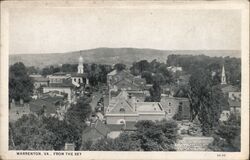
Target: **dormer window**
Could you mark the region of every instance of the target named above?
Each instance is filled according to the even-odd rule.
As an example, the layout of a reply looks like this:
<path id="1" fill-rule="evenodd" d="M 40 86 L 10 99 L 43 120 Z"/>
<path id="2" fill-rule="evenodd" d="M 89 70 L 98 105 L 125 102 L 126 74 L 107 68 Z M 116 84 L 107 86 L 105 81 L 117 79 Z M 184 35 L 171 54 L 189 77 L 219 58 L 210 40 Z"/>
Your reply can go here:
<path id="1" fill-rule="evenodd" d="M 120 108 L 120 112 L 125 112 L 125 109 L 124 108 Z"/>

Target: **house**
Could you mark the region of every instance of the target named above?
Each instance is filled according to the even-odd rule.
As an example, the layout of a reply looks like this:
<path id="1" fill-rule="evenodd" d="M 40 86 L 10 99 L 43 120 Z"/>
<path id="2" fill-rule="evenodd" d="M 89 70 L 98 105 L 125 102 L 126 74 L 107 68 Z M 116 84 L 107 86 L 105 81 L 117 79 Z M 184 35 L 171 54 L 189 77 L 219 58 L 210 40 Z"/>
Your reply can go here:
<path id="1" fill-rule="evenodd" d="M 74 100 L 74 96 L 73 91 L 75 90 L 73 90 L 75 86 L 72 83 L 70 78 L 66 78 L 68 79 L 63 79 L 59 82 L 61 83 L 50 83 L 49 86 L 45 87 L 43 87 L 43 93 L 47 93 L 53 91 L 57 91 L 61 93 L 66 93 L 67 95 L 68 100 L 70 103 Z"/>
<path id="2" fill-rule="evenodd" d="M 11 103 L 10 102 L 9 116 L 9 120 L 10 122 L 14 122 L 20 118 L 24 115 L 27 115 L 31 113 L 30 111 L 30 107 L 28 103 L 24 103 L 22 99 L 21 98 L 19 102 L 17 102 L 13 99 Z"/>
<path id="3" fill-rule="evenodd" d="M 70 74 L 69 74 L 62 72 L 58 72 L 56 73 L 52 74 L 54 75 L 48 75 L 47 77 L 49 80 L 49 84 L 58 84 L 63 83 L 64 80 L 70 78 Z"/>
<path id="4" fill-rule="evenodd" d="M 166 68 L 169 69 L 167 70 L 174 72 L 174 73 L 178 71 L 181 72 L 182 71 L 182 67 L 170 66 Z"/>
<path id="5" fill-rule="evenodd" d="M 222 91 L 225 95 L 228 95 L 229 92 L 239 92 L 240 89 L 238 87 L 228 84 L 223 84 L 221 85 L 220 86 L 220 87 Z"/>
<path id="6" fill-rule="evenodd" d="M 120 71 L 114 70 L 108 74 L 107 77 L 107 83 L 111 89 L 118 90 L 124 89 L 129 90 L 145 90 L 146 80 L 138 76 L 137 77 L 132 75 L 129 71 L 125 70 Z"/>
<path id="7" fill-rule="evenodd" d="M 241 101 L 238 99 L 234 100 L 230 99 L 228 100 L 230 111 L 230 112 L 237 115 L 238 117 L 241 113 Z"/>
<path id="8" fill-rule="evenodd" d="M 40 99 L 32 100 L 29 104 L 30 108 L 30 112 L 36 115 L 40 115 L 42 114 L 46 116 L 52 116 L 60 118 L 58 119 L 63 119 L 63 117 L 67 110 L 69 106 L 68 106 L 66 101 L 65 101 L 63 97 L 53 96 L 55 97 L 47 96 L 46 97 L 38 98 Z"/>
<path id="9" fill-rule="evenodd" d="M 220 115 L 220 119 L 218 120 L 223 121 L 227 121 L 228 120 L 230 115 L 230 111 L 228 110 L 223 110 Z"/>
<path id="10" fill-rule="evenodd" d="M 166 85 L 161 85 L 161 89 L 163 90 L 160 92 L 166 96 L 173 97 L 179 90 L 181 88 L 176 85 L 164 84 Z"/>
<path id="11" fill-rule="evenodd" d="M 167 96 L 162 94 L 161 99 L 161 103 L 164 110 L 166 114 L 166 119 L 168 119 L 175 118 L 173 117 L 178 115 L 178 118 L 176 117 L 178 120 L 189 120 L 191 115 L 190 110 L 190 103 L 188 98 L 172 97 Z"/>
<path id="12" fill-rule="evenodd" d="M 89 140 L 94 141 L 98 140 L 99 139 L 107 137 L 107 136 L 110 131 L 110 130 L 101 120 L 97 119 L 96 121 L 92 122 L 88 122 L 87 125 L 88 125 L 86 129 L 82 132 L 82 143 L 83 143 Z"/>
<path id="13" fill-rule="evenodd" d="M 142 83 L 142 85 L 135 82 L 135 81 L 129 79 L 123 78 L 125 79 L 122 79 L 114 83 L 113 84 L 111 87 L 111 89 L 118 91 L 123 90 L 128 90 L 137 91 L 144 90 L 144 87 Z"/>
<path id="14" fill-rule="evenodd" d="M 49 84 L 49 78 L 44 77 L 40 76 L 42 77 L 32 77 L 32 78 L 34 82 L 34 88 L 37 89 L 44 86 L 48 86 Z"/>
<path id="15" fill-rule="evenodd" d="M 190 84 L 189 83 L 189 80 L 191 76 L 190 74 L 183 74 L 185 75 L 180 75 L 177 79 L 177 84 L 181 86 L 186 85 Z"/>
<path id="16" fill-rule="evenodd" d="M 119 70 L 115 70 L 111 71 L 111 72 L 107 74 L 107 84 L 109 85 L 113 85 L 113 83 L 117 83 L 116 82 L 121 80 L 125 78 L 129 79 L 133 79 L 134 76 L 128 71 L 126 70 L 117 71 Z"/>
<path id="17" fill-rule="evenodd" d="M 158 102 L 137 102 L 135 97 L 129 97 L 128 93 L 126 91 L 122 90 L 119 95 L 111 100 L 105 112 L 105 116 L 107 124 L 122 124 L 126 125 L 131 123 L 132 124 L 140 120 L 150 120 L 154 121 L 157 120 L 161 120 L 165 118 L 165 113 L 160 103 Z"/>
<path id="18" fill-rule="evenodd" d="M 228 93 L 228 98 L 232 100 L 241 100 L 241 92 L 237 91 L 231 91 L 229 92 Z"/>

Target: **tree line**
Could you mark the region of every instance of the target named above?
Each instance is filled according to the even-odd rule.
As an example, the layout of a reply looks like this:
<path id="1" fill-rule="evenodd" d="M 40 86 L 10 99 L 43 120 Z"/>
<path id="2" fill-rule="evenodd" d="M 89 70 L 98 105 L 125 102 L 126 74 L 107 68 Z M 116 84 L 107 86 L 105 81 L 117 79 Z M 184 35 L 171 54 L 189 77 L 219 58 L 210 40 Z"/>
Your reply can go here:
<path id="1" fill-rule="evenodd" d="M 203 55 L 169 55 L 167 59 L 167 65 L 170 66 L 179 66 L 183 68 L 183 70 L 190 74 L 194 74 L 197 70 L 201 69 L 205 70 L 211 74 L 214 72 L 216 73 L 213 78 L 215 83 L 218 84 L 220 83 L 221 74 L 223 64 L 225 67 L 226 75 L 227 79 L 230 84 L 240 86 L 241 78 L 241 60 L 240 58 L 230 57 L 229 56 L 225 57 L 211 57 Z"/>

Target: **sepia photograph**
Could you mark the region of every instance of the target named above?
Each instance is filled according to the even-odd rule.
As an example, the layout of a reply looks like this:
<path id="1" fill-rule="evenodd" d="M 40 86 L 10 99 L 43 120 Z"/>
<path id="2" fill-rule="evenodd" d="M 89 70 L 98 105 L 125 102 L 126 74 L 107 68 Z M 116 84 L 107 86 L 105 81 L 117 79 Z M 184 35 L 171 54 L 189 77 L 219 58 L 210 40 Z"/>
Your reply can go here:
<path id="1" fill-rule="evenodd" d="M 3 21 L 7 22 L 7 39 L 1 31 L 1 42 L 7 42 L 0 51 L 7 51 L 1 58 L 2 66 L 6 69 L 1 68 L 1 87 L 1 93 L 8 91 L 0 98 L 5 99 L 1 106 L 4 110 L 5 118 L 1 117 L 1 125 L 5 125 L 7 150 L 19 158 L 43 154 L 60 158 L 69 154 L 78 154 L 82 158 L 89 153 L 112 153 L 113 159 L 121 158 L 115 154 L 122 152 L 127 154 L 162 153 L 219 153 L 214 158 L 233 159 L 247 159 L 249 152 L 249 131 L 243 131 L 249 123 L 249 80 L 243 77 L 249 76 L 249 50 L 245 49 L 247 40 L 243 41 L 244 16 L 242 7 L 249 12 L 249 3 L 236 3 L 235 7 L 222 9 L 228 4 L 219 4 L 213 8 L 194 8 L 190 5 L 168 5 L 150 1 L 146 3 L 89 1 L 84 2 L 77 6 L 78 3 L 63 2 L 61 8 L 59 4 L 38 2 L 23 7 L 20 2 L 13 1 L 8 9 L 8 18 L 0 21 L 3 28 Z M 241 157 L 231 157 L 226 154 L 240 153 Z M 167 159 L 165 156 L 158 159 Z M 44 153 L 38 151 L 49 151 Z"/>

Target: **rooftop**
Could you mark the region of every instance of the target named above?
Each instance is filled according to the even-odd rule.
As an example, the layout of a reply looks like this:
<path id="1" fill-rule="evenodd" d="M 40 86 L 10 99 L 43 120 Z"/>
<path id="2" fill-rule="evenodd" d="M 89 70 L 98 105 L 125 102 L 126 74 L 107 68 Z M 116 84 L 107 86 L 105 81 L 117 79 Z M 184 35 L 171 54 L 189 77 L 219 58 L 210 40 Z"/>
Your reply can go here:
<path id="1" fill-rule="evenodd" d="M 44 77 L 32 77 L 32 79 L 36 82 L 48 82 L 50 80 L 48 78 Z"/>
<path id="2" fill-rule="evenodd" d="M 140 112 L 144 112 L 145 110 L 145 112 L 149 111 L 152 112 L 159 111 L 163 111 L 163 110 L 159 102 L 137 102 L 136 105 L 136 110 Z"/>
<path id="3" fill-rule="evenodd" d="M 237 107 L 240 107 L 241 105 L 241 101 L 237 100 L 233 100 L 229 99 L 228 102 L 230 107 L 235 107 L 233 106 Z"/>

